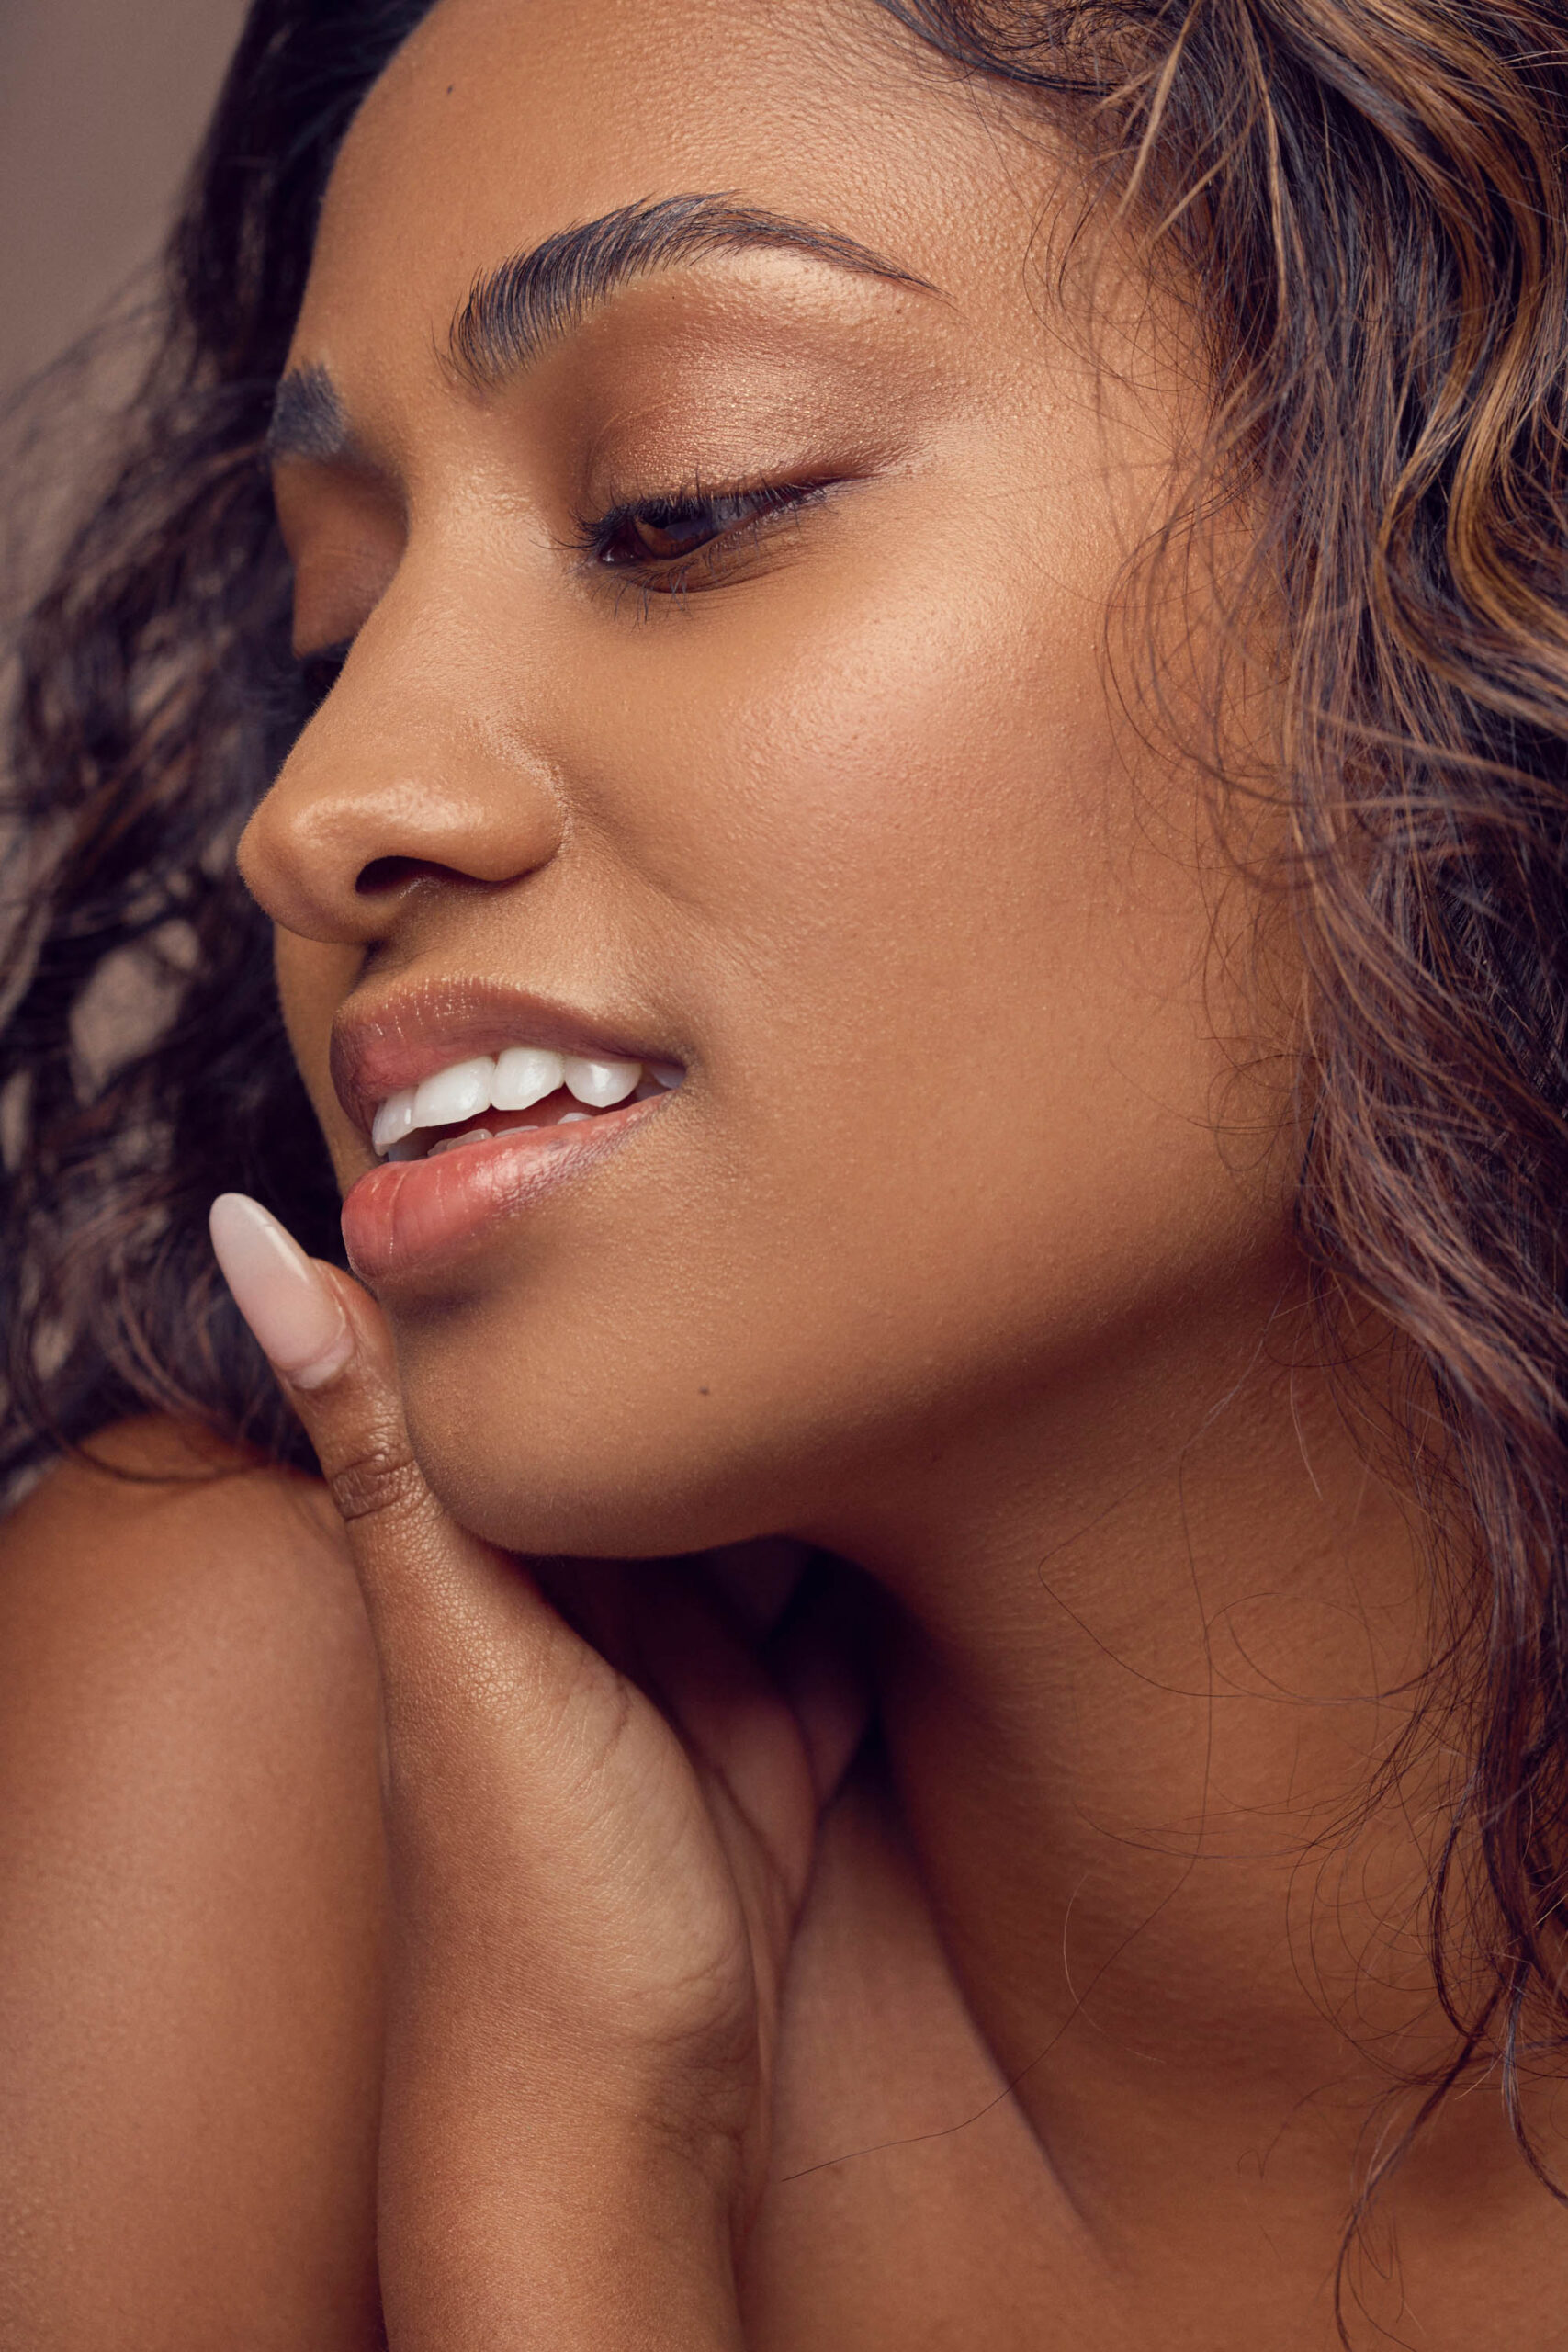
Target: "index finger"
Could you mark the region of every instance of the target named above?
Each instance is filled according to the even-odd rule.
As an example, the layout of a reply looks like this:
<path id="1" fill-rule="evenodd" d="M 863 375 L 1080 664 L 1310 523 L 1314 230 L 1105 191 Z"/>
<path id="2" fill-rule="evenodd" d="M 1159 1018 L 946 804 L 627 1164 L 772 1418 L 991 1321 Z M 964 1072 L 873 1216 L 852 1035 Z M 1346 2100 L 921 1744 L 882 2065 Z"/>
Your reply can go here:
<path id="1" fill-rule="evenodd" d="M 428 1704 L 439 1693 L 470 1713 L 474 1693 L 492 1682 L 498 1642 L 515 1667 L 527 1658 L 536 1674 L 556 1648 L 579 1646 L 517 1559 L 458 1526 L 431 1490 L 413 1453 L 406 1430 L 389 1333 L 377 1303 L 349 1275 L 310 1259 L 269 1212 L 243 1194 L 225 1194 L 209 1213 L 214 1250 L 241 1312 L 283 1382 L 314 1446 L 325 1482 L 349 1535 L 390 1699 L 400 1711 L 416 1690 Z"/>

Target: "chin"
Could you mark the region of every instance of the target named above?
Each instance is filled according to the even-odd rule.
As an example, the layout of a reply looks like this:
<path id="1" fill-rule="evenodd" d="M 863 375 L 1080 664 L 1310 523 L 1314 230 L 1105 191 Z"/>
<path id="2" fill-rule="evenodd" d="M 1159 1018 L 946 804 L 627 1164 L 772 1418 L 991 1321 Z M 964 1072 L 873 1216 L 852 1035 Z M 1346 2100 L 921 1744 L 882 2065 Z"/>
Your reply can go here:
<path id="1" fill-rule="evenodd" d="M 525 1555 L 594 1557 L 667 1557 L 784 1531 L 790 1503 L 754 1435 L 681 1378 L 623 1380 L 610 1363 L 499 1368 L 466 1360 L 469 1351 L 423 1341 L 399 1346 L 410 1442 L 433 1492 L 462 1526 L 507 1550 Z"/>

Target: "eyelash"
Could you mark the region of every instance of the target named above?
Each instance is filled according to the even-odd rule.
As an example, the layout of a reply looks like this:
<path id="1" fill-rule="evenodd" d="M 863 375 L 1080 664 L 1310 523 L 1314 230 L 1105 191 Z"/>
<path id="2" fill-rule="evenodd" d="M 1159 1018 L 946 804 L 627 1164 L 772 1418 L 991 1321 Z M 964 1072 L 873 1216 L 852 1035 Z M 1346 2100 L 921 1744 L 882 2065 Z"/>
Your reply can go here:
<path id="1" fill-rule="evenodd" d="M 787 481 L 707 489 L 696 484 L 676 492 L 619 504 L 595 520 L 581 521 L 577 544 L 594 563 L 638 582 L 646 592 L 668 594 L 688 591 L 705 572 L 711 580 L 742 545 L 753 545 L 776 519 L 797 514 L 827 494 L 829 483 Z M 637 536 L 639 528 L 670 536 L 694 526 L 701 533 L 684 551 L 661 553 Z"/>

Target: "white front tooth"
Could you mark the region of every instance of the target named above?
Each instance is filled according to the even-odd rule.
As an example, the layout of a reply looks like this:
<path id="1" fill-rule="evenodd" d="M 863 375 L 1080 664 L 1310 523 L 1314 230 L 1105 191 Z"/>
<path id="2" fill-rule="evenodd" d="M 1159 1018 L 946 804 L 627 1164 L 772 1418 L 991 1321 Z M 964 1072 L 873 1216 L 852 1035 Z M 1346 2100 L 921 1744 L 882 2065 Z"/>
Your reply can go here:
<path id="1" fill-rule="evenodd" d="M 495 1065 L 489 1057 L 479 1057 L 450 1067 L 423 1080 L 414 1092 L 412 1125 L 417 1127 L 435 1126 L 465 1119 L 491 1106 L 490 1086 Z"/>
<path id="2" fill-rule="evenodd" d="M 633 1091 L 643 1071 L 639 1062 L 581 1058 L 568 1056 L 563 1061 L 564 1082 L 574 1099 L 596 1108 L 606 1108 L 620 1102 Z"/>
<path id="3" fill-rule="evenodd" d="M 428 1156 L 433 1157 L 452 1152 L 470 1145 L 493 1138 L 491 1131 L 481 1127 L 467 1130 L 461 1135 L 441 1138 L 431 1147 Z"/>
<path id="4" fill-rule="evenodd" d="M 563 1063 L 560 1054 L 542 1049 L 516 1047 L 504 1050 L 497 1058 L 491 1086 L 490 1106 L 497 1109 L 525 1110 L 560 1088 L 564 1082 Z"/>
<path id="5" fill-rule="evenodd" d="M 414 1125 L 415 1090 L 411 1087 L 400 1091 L 383 1102 L 375 1114 L 371 1137 L 374 1149 L 382 1156 L 412 1131 Z"/>

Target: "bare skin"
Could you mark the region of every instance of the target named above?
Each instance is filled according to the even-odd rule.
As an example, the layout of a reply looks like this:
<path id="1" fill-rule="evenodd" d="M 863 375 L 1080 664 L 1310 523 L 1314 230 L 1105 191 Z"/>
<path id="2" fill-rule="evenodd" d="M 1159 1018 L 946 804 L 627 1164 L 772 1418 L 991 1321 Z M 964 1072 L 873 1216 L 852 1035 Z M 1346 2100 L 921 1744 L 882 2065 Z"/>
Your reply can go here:
<path id="1" fill-rule="evenodd" d="M 375 2343 L 374 2207 L 383 1889 L 374 1661 L 360 1600 L 325 1498 L 312 1483 L 254 1471 L 213 1482 L 214 1453 L 154 1422 L 106 1433 L 97 1452 L 149 1485 L 71 1466 L 54 1473 L 7 1523 L 0 1583 L 0 1782 L 6 1798 L 0 1826 L 0 2344 L 30 2352 L 231 2345 L 260 2352 Z"/>
<path id="2" fill-rule="evenodd" d="M 1256 910 L 1226 876 L 1197 777 L 1171 759 L 1134 763 L 1102 674 L 1106 612 L 1192 429 L 1179 327 L 1104 278 L 1100 371 L 1031 257 L 1072 196 L 1035 125 L 948 79 L 869 8 L 703 5 L 445 0 L 370 96 L 333 177 L 292 356 L 304 384 L 331 383 L 333 434 L 281 440 L 276 478 L 304 655 L 354 640 L 340 678 L 244 837 L 242 870 L 273 920 L 288 1028 L 345 1191 L 373 1165 L 332 1055 L 401 997 L 437 1032 L 454 983 L 495 981 L 660 1046 L 685 1080 L 625 1148 L 435 1260 L 388 1259 L 366 1292 L 322 1276 L 344 1347 L 292 1387 L 349 1530 L 299 1539 L 346 1625 L 331 1769 L 357 1790 L 372 1763 L 363 1694 L 373 1648 L 384 1701 L 391 1919 L 378 2213 L 381 2282 L 393 2352 L 527 2345 L 879 2352 L 882 2346 L 1325 2347 L 1335 2341 L 1331 2283 L 1370 2112 L 1394 2075 L 1443 2047 L 1417 1928 L 1435 1815 L 1420 1782 L 1353 1836 L 1345 1825 L 1404 1722 L 1395 1691 L 1424 1657 L 1423 1577 L 1399 1504 L 1369 1471 L 1304 1350 L 1280 1113 L 1290 985 L 1221 986 Z M 1391 2191 L 1404 2271 L 1356 2273 L 1378 2321 L 1436 2352 L 1562 2342 L 1568 2236 L 1482 2092 L 1461 2103 Z M 583 220 L 695 192 L 852 240 L 854 266 L 785 247 L 692 253 L 637 274 L 508 369 L 464 375 L 444 344 L 476 277 Z M 331 2127 L 282 2089 L 256 2146 L 361 2147 L 378 2127 L 356 2031 L 381 2032 L 372 1998 L 358 2023 L 308 1997 L 260 2033 L 269 2049 L 344 2046 Z M 693 560 L 607 564 L 586 526 L 643 500 L 778 492 Z M 358 2346 L 370 2199 L 345 2154 L 330 2200 L 261 2188 L 346 2264 L 306 2334 Z M 19 1608 L 108 1507 L 76 1472 L 28 1505 L 9 1539 Z M 863 1677 L 840 1622 L 778 1606 L 775 1538 L 831 1555 L 867 1602 Z M 238 2198 L 208 2222 L 197 2265 L 231 2344 L 274 2342 L 239 2250 Z M 355 1801 L 344 1817 L 340 1961 L 378 1933 L 380 1849 Z M 82 2276 L 120 2278 L 132 2229 L 114 2181 Z M 55 1717 L 22 1737 L 7 1787 L 47 1782 Z M 114 1516 L 139 1576 L 167 1550 L 128 1502 Z M 18 2345 L 74 2341 L 41 2287 Z M 118 2342 L 158 2344 L 156 2275 L 168 2252 Z M 234 1487 L 179 1502 L 199 1548 Z M 299 1498 L 264 1482 L 272 1559 Z M 39 2097 L 86 2129 L 62 2059 Z M 109 1841 L 107 1800 L 84 1791 L 81 1835 Z"/>

